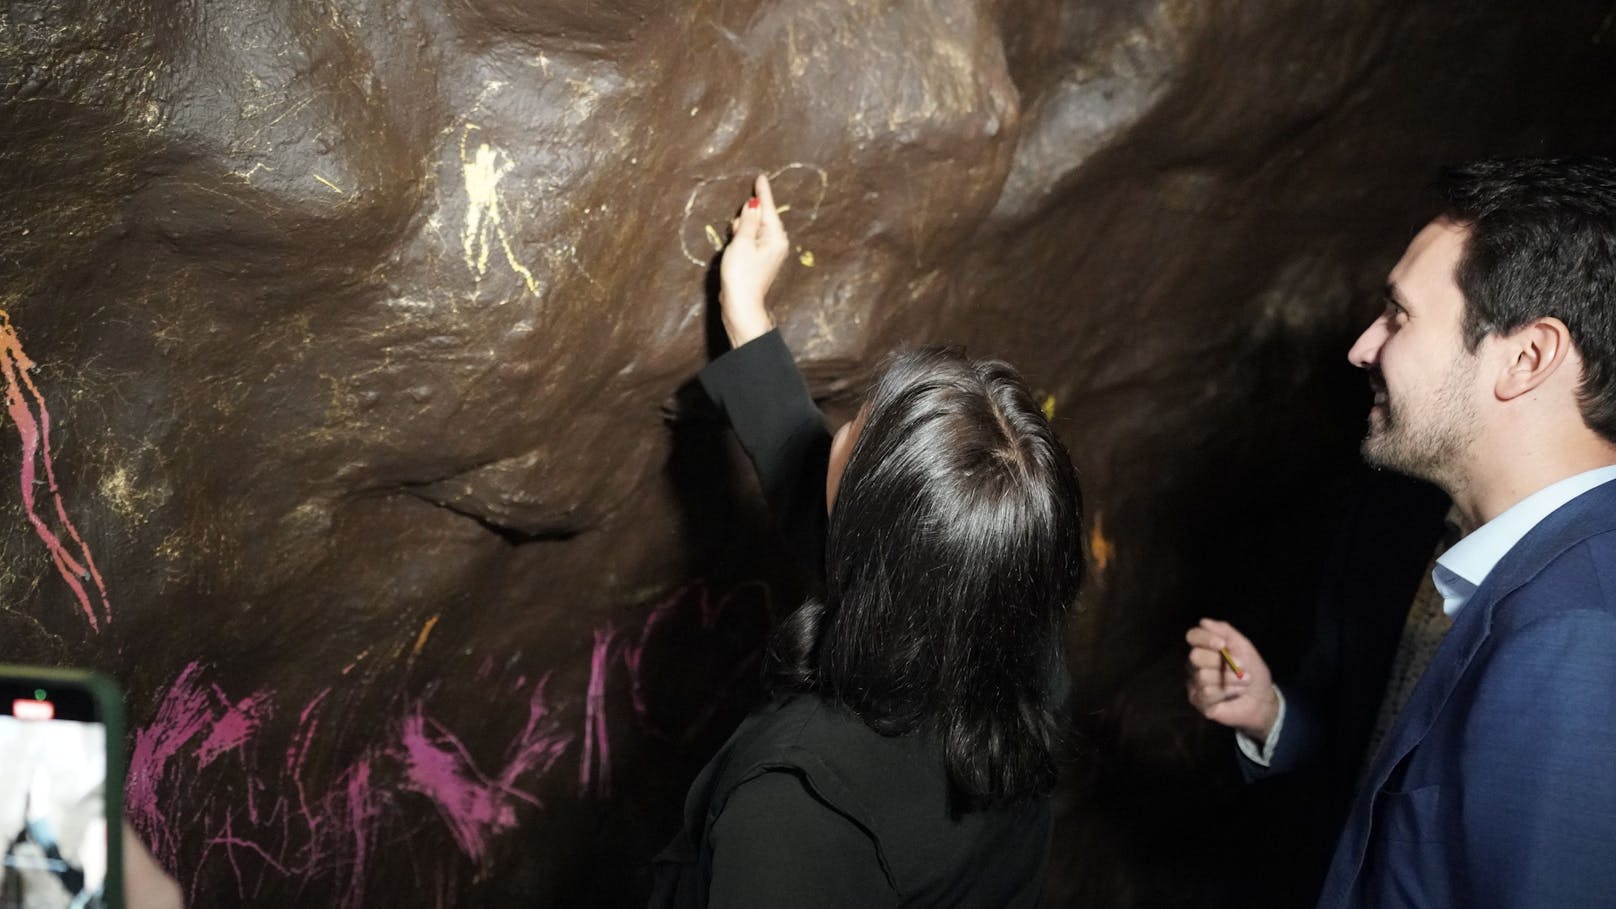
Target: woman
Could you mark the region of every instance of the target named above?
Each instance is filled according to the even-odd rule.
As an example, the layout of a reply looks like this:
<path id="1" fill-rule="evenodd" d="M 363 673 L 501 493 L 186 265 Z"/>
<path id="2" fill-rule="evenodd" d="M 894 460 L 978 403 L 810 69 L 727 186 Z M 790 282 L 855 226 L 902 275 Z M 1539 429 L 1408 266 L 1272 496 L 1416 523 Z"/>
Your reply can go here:
<path id="1" fill-rule="evenodd" d="M 1083 574 L 1079 490 L 1068 456 L 1013 368 L 996 361 L 971 361 L 954 351 L 931 349 L 899 355 L 885 366 L 857 418 L 831 439 L 766 311 L 764 298 L 790 247 L 763 176 L 738 218 L 721 264 L 722 316 L 734 349 L 703 370 L 702 383 L 725 411 L 752 459 L 780 527 L 823 573 L 823 594 L 797 610 L 777 631 L 768 656 L 775 702 L 747 719 L 691 785 L 682 832 L 658 859 L 655 906 L 1038 906 L 1050 835 L 1049 795 L 1056 778 L 1057 707 L 1065 692 L 1064 621 Z"/>

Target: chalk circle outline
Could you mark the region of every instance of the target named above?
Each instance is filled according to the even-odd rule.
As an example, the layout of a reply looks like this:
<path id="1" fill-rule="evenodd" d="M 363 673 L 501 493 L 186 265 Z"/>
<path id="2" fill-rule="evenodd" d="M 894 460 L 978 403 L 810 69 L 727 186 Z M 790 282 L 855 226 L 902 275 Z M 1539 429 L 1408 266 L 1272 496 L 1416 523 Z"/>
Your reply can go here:
<path id="1" fill-rule="evenodd" d="M 679 238 L 682 254 L 692 264 L 701 268 L 707 268 L 711 260 L 698 257 L 690 250 L 687 238 L 695 203 L 702 190 L 716 182 L 735 179 L 755 174 L 758 170 L 734 170 L 719 175 L 701 179 L 692 188 L 684 205 L 679 230 Z M 810 171 L 818 179 L 818 191 L 807 217 L 807 223 L 811 224 L 815 222 L 828 191 L 828 173 L 824 168 L 806 162 L 791 162 L 767 174 L 771 182 L 790 172 L 801 170 Z M 704 223 L 704 227 L 713 227 Z"/>

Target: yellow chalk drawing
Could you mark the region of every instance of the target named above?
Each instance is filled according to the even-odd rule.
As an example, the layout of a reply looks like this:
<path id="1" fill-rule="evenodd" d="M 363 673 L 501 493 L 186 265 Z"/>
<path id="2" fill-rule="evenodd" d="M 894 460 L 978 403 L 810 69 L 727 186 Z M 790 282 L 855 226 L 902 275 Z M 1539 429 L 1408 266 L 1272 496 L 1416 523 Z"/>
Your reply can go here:
<path id="1" fill-rule="evenodd" d="M 510 162 L 499 162 L 499 152 L 485 144 L 477 147 L 477 159 L 468 162 L 462 154 L 461 166 L 465 176 L 465 233 L 461 237 L 461 249 L 465 257 L 465 266 L 482 277 L 488 273 L 488 255 L 493 249 L 493 241 L 499 231 L 499 180 L 515 166 Z"/>
<path id="2" fill-rule="evenodd" d="M 1090 536 L 1090 549 L 1096 574 L 1103 575 L 1106 571 L 1116 555 L 1116 548 L 1110 539 L 1105 536 L 1103 529 L 1103 513 L 1096 511 L 1094 522 Z"/>
<path id="3" fill-rule="evenodd" d="M 509 161 L 500 163 L 498 153 L 487 144 L 481 144 L 477 151 L 475 161 L 466 161 L 463 146 L 461 160 L 468 206 L 462 240 L 463 253 L 467 266 L 480 277 L 486 274 L 494 233 L 499 227 L 500 216 L 497 190 L 498 182 L 513 166 Z"/>
<path id="4" fill-rule="evenodd" d="M 418 656 L 422 651 L 433 629 L 440 618 L 438 615 L 434 615 L 425 622 L 419 633 L 412 650 L 411 657 Z"/>
<path id="5" fill-rule="evenodd" d="M 724 248 L 725 244 L 722 238 L 718 232 L 711 224 L 704 225 L 706 235 L 708 240 L 715 252 L 721 252 Z"/>
<path id="6" fill-rule="evenodd" d="M 468 123 L 461 136 L 460 156 L 467 202 L 467 207 L 461 240 L 464 262 L 479 282 L 487 273 L 490 257 L 496 246 L 507 264 L 523 281 L 528 291 L 536 296 L 541 295 L 542 289 L 529 268 L 516 256 L 503 218 L 499 185 L 501 179 L 515 167 L 503 152 L 486 143 L 479 143 L 474 155 L 468 156 L 468 142 L 471 132 L 480 128 Z"/>
<path id="7" fill-rule="evenodd" d="M 240 171 L 232 171 L 231 175 L 250 185 L 252 184 L 252 179 L 257 172 L 261 170 L 265 170 L 273 172 L 273 168 L 270 168 L 261 162 L 255 162 L 251 168 L 244 172 Z"/>
<path id="8" fill-rule="evenodd" d="M 813 267 L 815 264 L 815 258 L 812 250 L 802 250 L 798 258 L 801 264 L 806 267 Z"/>
<path id="9" fill-rule="evenodd" d="M 1053 420 L 1056 413 L 1056 398 L 1052 395 L 1045 395 L 1041 404 L 1040 409 L 1047 420 Z"/>
<path id="10" fill-rule="evenodd" d="M 344 190 L 328 179 L 318 174 L 311 174 L 314 179 L 328 187 L 339 194 L 345 194 Z"/>
<path id="11" fill-rule="evenodd" d="M 131 479 L 129 471 L 120 464 L 100 479 L 100 493 L 123 518 L 135 524 L 146 524 L 149 508 L 152 502 L 164 497 L 144 489 Z"/>
<path id="12" fill-rule="evenodd" d="M 756 174 L 756 169 L 730 172 L 698 181 L 687 196 L 679 226 L 679 239 L 682 253 L 691 264 L 701 268 L 709 267 L 709 259 L 698 256 L 697 251 L 690 249 L 685 235 L 695 214 L 694 209 L 703 190 L 712 183 L 723 181 L 732 181 L 738 185 L 746 178 Z M 778 181 L 782 175 L 798 170 L 808 171 L 817 178 L 818 186 L 810 207 L 806 222 L 810 224 L 816 221 L 827 192 L 829 180 L 826 170 L 814 164 L 801 162 L 792 162 L 767 173 L 771 181 Z M 789 203 L 777 205 L 777 212 L 789 212 L 793 206 Z M 715 250 L 721 250 L 723 244 L 719 244 Z"/>

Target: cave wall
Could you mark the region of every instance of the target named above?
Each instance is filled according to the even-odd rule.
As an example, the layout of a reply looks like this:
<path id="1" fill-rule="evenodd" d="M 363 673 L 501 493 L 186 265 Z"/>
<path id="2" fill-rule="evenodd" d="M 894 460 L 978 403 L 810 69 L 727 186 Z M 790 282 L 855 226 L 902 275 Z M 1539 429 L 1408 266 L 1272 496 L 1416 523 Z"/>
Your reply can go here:
<path id="1" fill-rule="evenodd" d="M 1095 572 L 1074 624 L 1075 753 L 1060 804 L 1053 897 L 1089 905 L 1260 904 L 1306 886 L 1283 871 L 1238 877 L 1223 863 L 1250 846 L 1207 836 L 1208 812 L 1297 836 L 1284 810 L 1230 784 L 1221 760 L 1228 743 L 1181 703 L 1181 630 L 1203 613 L 1234 618 L 1283 665 L 1306 637 L 1306 594 L 1355 463 L 1366 395 L 1343 354 L 1372 311 L 1384 273 L 1434 206 L 1425 191 L 1440 164 L 1489 153 L 1609 150 L 1616 92 L 1616 5 L 1607 0 L 1242 3 L 1235 0 L 610 0 L 291 0 L 287 2 L 14 0 L 0 10 L 0 368 L 6 386 L 0 503 L 0 658 L 103 667 L 129 690 L 129 817 L 198 905 L 621 905 L 643 898 L 645 861 L 674 830 L 685 784 L 757 697 L 758 647 L 800 594 L 740 456 L 690 379 L 714 347 L 710 270 L 718 234 L 759 169 L 773 175 L 795 248 L 773 310 L 830 415 L 845 419 L 879 356 L 909 343 L 952 342 L 1015 361 L 1046 400 L 1082 474 Z"/>

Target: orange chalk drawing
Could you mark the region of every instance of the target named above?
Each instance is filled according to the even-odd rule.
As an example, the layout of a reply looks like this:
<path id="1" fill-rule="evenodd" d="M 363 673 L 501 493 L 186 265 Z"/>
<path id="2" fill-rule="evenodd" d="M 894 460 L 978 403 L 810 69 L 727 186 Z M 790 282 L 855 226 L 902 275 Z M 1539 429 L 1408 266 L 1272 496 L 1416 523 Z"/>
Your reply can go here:
<path id="1" fill-rule="evenodd" d="M 412 651 L 412 656 L 418 656 L 423 650 L 427 640 L 440 617 L 437 615 L 433 615 L 424 623 L 418 635 Z"/>
<path id="2" fill-rule="evenodd" d="M 1096 574 L 1103 575 L 1115 557 L 1116 553 L 1115 547 L 1111 540 L 1105 536 L 1103 529 L 1103 513 L 1096 512 L 1094 522 L 1090 536 L 1090 549 L 1093 559 Z"/>

